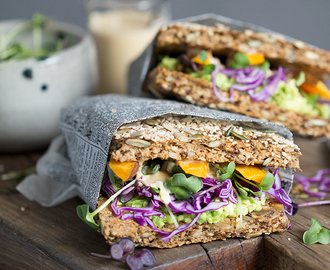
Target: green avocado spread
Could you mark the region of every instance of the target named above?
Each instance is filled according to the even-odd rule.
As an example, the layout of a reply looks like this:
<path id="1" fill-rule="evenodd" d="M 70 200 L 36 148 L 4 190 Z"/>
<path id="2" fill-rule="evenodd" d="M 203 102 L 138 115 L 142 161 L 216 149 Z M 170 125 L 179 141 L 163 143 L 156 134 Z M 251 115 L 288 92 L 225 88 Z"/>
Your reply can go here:
<path id="1" fill-rule="evenodd" d="M 222 207 L 217 210 L 208 211 L 201 214 L 201 215 L 197 222 L 200 224 L 206 223 L 216 223 L 228 217 L 235 217 L 240 215 L 240 210 L 239 203 L 235 204 L 231 202 L 226 206 Z M 252 197 L 246 198 L 242 198 L 240 195 L 241 205 L 241 210 L 243 216 L 254 211 L 261 211 L 264 204 L 265 204 L 266 198 L 256 198 Z M 150 218 L 157 227 L 160 228 L 167 224 L 172 224 L 174 223 L 171 217 L 166 208 L 167 207 L 163 207 L 157 210 L 163 212 L 165 215 L 164 219 L 158 216 L 151 216 Z M 140 208 L 141 207 L 145 207 L 148 205 L 149 199 L 143 196 L 136 196 L 130 201 L 125 204 L 127 206 Z M 194 218 L 195 214 L 189 215 L 185 213 L 175 214 L 174 216 L 178 222 L 190 223 Z M 123 206 L 120 202 L 119 205 Z"/>

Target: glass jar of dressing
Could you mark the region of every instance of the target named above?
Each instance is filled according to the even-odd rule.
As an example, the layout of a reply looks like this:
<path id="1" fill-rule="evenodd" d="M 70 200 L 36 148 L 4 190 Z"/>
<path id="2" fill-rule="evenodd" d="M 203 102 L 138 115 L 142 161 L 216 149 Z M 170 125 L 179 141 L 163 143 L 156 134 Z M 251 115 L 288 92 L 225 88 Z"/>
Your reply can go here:
<path id="1" fill-rule="evenodd" d="M 99 84 L 97 94 L 115 93 L 126 94 L 128 86 L 128 72 L 130 63 L 138 57 L 152 40 L 162 24 L 170 19 L 170 8 L 168 0 L 90 0 L 85 5 L 88 15 L 88 28 L 95 40 L 97 46 L 98 56 L 99 78 Z"/>

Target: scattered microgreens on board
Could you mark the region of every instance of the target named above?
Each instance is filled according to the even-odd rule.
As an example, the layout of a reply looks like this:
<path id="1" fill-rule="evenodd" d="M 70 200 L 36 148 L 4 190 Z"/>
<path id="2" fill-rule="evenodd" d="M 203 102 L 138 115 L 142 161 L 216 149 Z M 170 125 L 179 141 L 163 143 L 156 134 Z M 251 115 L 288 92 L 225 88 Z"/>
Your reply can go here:
<path id="1" fill-rule="evenodd" d="M 309 230 L 303 233 L 303 242 L 308 245 L 314 244 L 318 242 L 318 243 L 323 244 L 329 244 L 330 242 L 330 233 L 328 229 L 322 227 L 322 226 L 316 219 L 312 218 L 311 221 L 312 221 L 312 225 L 311 225 Z"/>
<path id="2" fill-rule="evenodd" d="M 111 245 L 110 250 L 110 255 L 105 255 L 94 253 L 92 253 L 93 256 L 120 261 L 126 261 L 127 265 L 129 266 L 131 270 L 140 270 L 145 266 L 150 267 L 155 265 L 155 258 L 151 251 L 146 249 L 142 249 L 137 255 L 132 255 L 135 249 L 135 245 L 133 241 L 129 238 L 122 238 L 118 244 Z"/>
<path id="3" fill-rule="evenodd" d="M 27 176 L 36 172 L 36 168 L 34 167 L 32 167 L 25 170 L 19 171 L 12 171 L 1 175 L 0 178 L 1 181 L 10 181 L 14 182 L 10 184 L 5 186 L 5 187 L 0 188 L 0 194 L 9 194 L 17 192 L 16 187 L 19 182 L 23 180 Z"/>

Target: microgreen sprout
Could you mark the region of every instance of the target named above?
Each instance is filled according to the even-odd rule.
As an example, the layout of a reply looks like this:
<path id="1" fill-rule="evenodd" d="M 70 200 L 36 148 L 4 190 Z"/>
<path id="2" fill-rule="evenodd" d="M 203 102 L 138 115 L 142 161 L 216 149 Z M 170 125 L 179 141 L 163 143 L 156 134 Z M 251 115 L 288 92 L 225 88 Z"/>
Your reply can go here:
<path id="1" fill-rule="evenodd" d="M 267 173 L 258 187 L 259 188 L 264 191 L 266 191 L 270 190 L 270 189 L 274 183 L 275 179 L 274 175 L 271 173 Z"/>
<path id="2" fill-rule="evenodd" d="M 235 173 L 234 173 L 237 178 L 239 178 L 244 181 L 257 188 L 262 191 L 268 191 L 273 186 L 275 179 L 274 175 L 271 173 L 267 173 L 265 177 L 263 178 L 262 182 L 258 185 L 252 181 L 248 180 L 240 175 L 241 174 Z"/>
<path id="3" fill-rule="evenodd" d="M 226 180 L 227 179 L 232 179 L 235 169 L 236 166 L 234 162 L 231 162 L 228 164 L 229 165 L 222 168 L 219 166 L 217 167 L 219 171 L 218 171 L 220 175 L 219 180 L 220 181 L 222 182 Z"/>
<path id="4" fill-rule="evenodd" d="M 232 180 L 239 194 L 244 198 L 248 198 L 250 193 L 257 197 L 261 197 L 263 191 L 267 191 L 271 188 L 274 183 L 275 179 L 274 175 L 271 173 L 267 173 L 260 184 L 258 185 L 252 181 L 249 180 L 245 178 L 240 174 L 236 172 L 235 171 L 235 164 L 234 162 L 230 162 L 227 166 L 222 167 L 218 164 L 214 163 L 213 166 L 218 169 L 217 174 L 217 175 L 221 175 L 219 177 L 219 181 L 224 181 L 229 178 Z M 256 191 L 244 186 L 236 180 L 237 178 L 244 181 L 257 188 L 257 191 Z"/>
<path id="5" fill-rule="evenodd" d="M 39 13 L 34 13 L 31 19 L 18 24 L 11 29 L 6 33 L 1 35 L 0 42 L 0 62 L 8 61 L 14 59 L 24 59 L 32 57 L 38 59 L 42 59 L 47 57 L 50 53 L 58 51 L 64 47 L 64 38 L 58 38 L 55 44 L 47 47 L 43 46 L 43 41 L 42 36 L 43 30 L 45 26 L 49 20 L 49 18 Z M 32 30 L 33 45 L 33 49 L 28 48 L 26 44 L 22 42 L 15 42 L 13 39 L 23 32 L 27 31 Z"/>
<path id="6" fill-rule="evenodd" d="M 126 261 L 127 265 L 129 266 L 131 270 L 140 270 L 145 266 L 149 267 L 155 265 L 155 258 L 151 251 L 146 249 L 142 249 L 137 255 L 132 255 L 135 249 L 135 245 L 133 241 L 129 238 L 122 238 L 118 244 L 111 245 L 110 250 L 110 255 L 105 255 L 94 253 L 92 255 L 100 258 L 111 259 L 119 261 Z"/>
<path id="7" fill-rule="evenodd" d="M 117 177 L 110 167 L 108 163 L 107 164 L 107 169 L 109 178 L 111 183 L 113 187 L 116 191 L 120 190 L 124 184 L 124 182 L 118 177 Z"/>
<path id="8" fill-rule="evenodd" d="M 201 179 L 195 176 L 190 176 L 188 179 L 185 174 L 181 173 L 178 173 L 167 179 L 164 186 L 172 192 L 170 193 L 174 193 L 175 197 L 182 200 L 191 198 L 189 194 L 193 193 L 197 193 L 203 187 L 203 183 Z"/>
<path id="9" fill-rule="evenodd" d="M 242 228 L 242 219 L 243 221 L 242 214 L 243 216 L 242 211 L 242 204 L 241 199 L 238 193 L 234 188 L 233 190 L 236 196 L 238 202 L 239 208 L 239 228 Z"/>
<path id="10" fill-rule="evenodd" d="M 330 233 L 328 229 L 322 227 L 322 226 L 316 219 L 312 218 L 311 221 L 312 221 L 312 225 L 311 225 L 309 230 L 303 233 L 303 242 L 308 245 L 309 245 L 319 242 L 317 243 L 324 244 L 329 244 L 330 242 Z"/>
<path id="11" fill-rule="evenodd" d="M 205 50 L 201 50 L 199 54 L 197 56 L 199 59 L 203 61 L 204 64 L 205 62 L 206 61 L 208 56 L 206 51 Z"/>
<path id="12" fill-rule="evenodd" d="M 170 161 L 166 161 L 166 164 L 165 162 L 167 172 L 172 174 L 177 173 L 183 173 L 185 172 L 181 169 L 182 168 L 178 166 L 174 163 L 176 162 Z"/>
<path id="13" fill-rule="evenodd" d="M 159 159 L 156 159 L 151 161 L 150 165 L 147 165 L 142 168 L 141 172 L 145 175 L 149 175 L 157 173 L 160 169 L 161 168 L 161 164 Z"/>
<path id="14" fill-rule="evenodd" d="M 208 64 L 210 65 L 205 65 L 203 69 L 203 72 L 206 74 L 212 74 L 212 73 L 215 69 L 215 65 L 213 64 Z"/>
<path id="15" fill-rule="evenodd" d="M 42 30 L 48 18 L 42 14 L 38 13 L 34 13 L 31 19 L 31 23 L 33 28 L 33 39 L 34 49 L 37 51 L 41 50 L 42 46 Z"/>
<path id="16" fill-rule="evenodd" d="M 260 188 L 258 191 L 254 191 L 248 188 L 241 185 L 238 181 L 234 181 L 234 183 L 240 195 L 244 198 L 248 198 L 250 193 L 251 194 L 252 194 L 257 197 L 261 197 L 262 195 L 262 191 Z"/>
<path id="17" fill-rule="evenodd" d="M 243 53 L 236 53 L 234 56 L 234 61 L 230 63 L 230 67 L 235 69 L 239 69 L 244 68 L 249 66 L 250 64 L 249 58 Z"/>
<path id="18" fill-rule="evenodd" d="M 91 213 L 89 211 L 89 206 L 86 204 L 77 206 L 76 212 L 80 219 L 81 219 L 88 225 L 94 229 L 98 229 L 99 225 L 95 222 L 94 217 L 96 215 L 102 210 L 109 204 L 118 196 L 125 190 L 131 186 L 137 181 L 135 180 L 134 180 L 128 184 L 118 191 L 108 199 L 98 208 L 95 211 Z"/>

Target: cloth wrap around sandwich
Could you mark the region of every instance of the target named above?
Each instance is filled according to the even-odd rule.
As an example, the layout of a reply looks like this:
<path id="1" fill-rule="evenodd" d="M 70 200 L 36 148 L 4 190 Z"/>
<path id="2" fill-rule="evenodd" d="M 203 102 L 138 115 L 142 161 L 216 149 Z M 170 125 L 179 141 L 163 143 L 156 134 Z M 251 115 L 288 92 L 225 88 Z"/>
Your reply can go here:
<path id="1" fill-rule="evenodd" d="M 112 94 L 100 96 L 86 97 L 78 99 L 62 110 L 60 127 L 63 135 L 54 139 L 49 149 L 37 162 L 37 174 L 28 176 L 17 187 L 18 191 L 31 200 L 36 201 L 40 204 L 47 207 L 56 205 L 75 196 L 79 196 L 95 210 L 109 153 L 109 149 L 112 138 L 119 127 L 125 124 L 158 116 L 169 115 L 185 115 L 196 116 L 214 119 L 221 119 L 230 124 L 247 126 L 255 129 L 268 130 L 273 130 L 292 142 L 293 137 L 291 132 L 283 126 L 236 114 L 199 107 L 174 101 L 159 100 L 143 98 L 137 98 Z M 282 180 L 282 187 L 289 194 L 293 179 L 293 169 L 279 168 Z"/>

